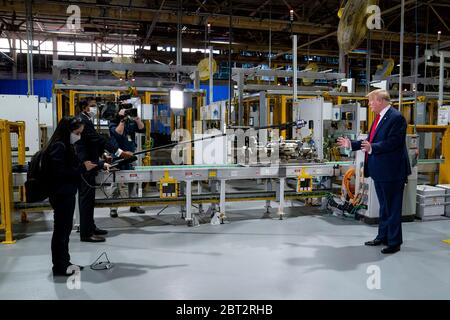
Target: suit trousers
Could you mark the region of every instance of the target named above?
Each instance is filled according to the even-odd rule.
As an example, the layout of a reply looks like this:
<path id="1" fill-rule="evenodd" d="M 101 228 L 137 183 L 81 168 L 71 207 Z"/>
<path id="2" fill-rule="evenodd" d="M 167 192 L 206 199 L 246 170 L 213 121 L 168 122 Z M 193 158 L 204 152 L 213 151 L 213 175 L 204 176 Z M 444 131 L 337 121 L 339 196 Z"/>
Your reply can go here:
<path id="1" fill-rule="evenodd" d="M 400 181 L 380 182 L 374 181 L 376 191 L 380 206 L 379 217 L 379 225 L 377 239 L 387 242 L 387 246 L 398 246 L 402 244 L 402 230 L 401 226 L 402 204 L 405 181 L 401 180 Z"/>
<path id="2" fill-rule="evenodd" d="M 64 270 L 70 265 L 69 244 L 70 233 L 73 227 L 73 220 L 75 205 L 75 195 L 65 195 L 50 195 L 49 200 L 54 212 L 54 228 L 51 242 L 52 260 L 54 268 Z"/>
<path id="3" fill-rule="evenodd" d="M 96 227 L 94 220 L 95 196 L 95 188 L 90 186 L 95 186 L 95 174 L 88 173 L 82 175 L 82 177 L 79 189 L 79 202 L 80 224 L 80 237 L 83 238 L 92 236 Z"/>

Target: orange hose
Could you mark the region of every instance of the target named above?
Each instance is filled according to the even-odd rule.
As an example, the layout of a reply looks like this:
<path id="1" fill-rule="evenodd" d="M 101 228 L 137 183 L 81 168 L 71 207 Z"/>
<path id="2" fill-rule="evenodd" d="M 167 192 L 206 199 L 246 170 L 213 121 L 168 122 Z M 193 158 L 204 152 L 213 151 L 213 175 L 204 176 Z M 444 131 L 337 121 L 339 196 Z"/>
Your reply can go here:
<path id="1" fill-rule="evenodd" d="M 351 191 L 350 188 L 350 183 L 352 176 L 356 175 L 355 174 L 355 170 L 354 168 L 350 168 L 344 175 L 342 182 L 343 188 L 344 186 L 347 191 L 348 195 L 351 201 L 352 200 L 356 197 L 355 196 Z"/>

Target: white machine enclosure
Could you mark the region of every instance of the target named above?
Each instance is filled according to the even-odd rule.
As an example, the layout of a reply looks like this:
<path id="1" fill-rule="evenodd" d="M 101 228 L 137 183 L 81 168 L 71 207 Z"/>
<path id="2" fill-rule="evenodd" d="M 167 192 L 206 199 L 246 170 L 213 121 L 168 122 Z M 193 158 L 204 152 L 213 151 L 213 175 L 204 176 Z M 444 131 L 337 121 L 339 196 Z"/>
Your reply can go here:
<path id="1" fill-rule="evenodd" d="M 361 107 L 360 103 L 353 103 L 338 105 L 333 105 L 332 103 L 324 101 L 323 97 L 310 99 L 303 99 L 293 104 L 293 119 L 304 119 L 309 125 L 299 129 L 293 128 L 293 139 L 300 139 L 304 138 L 312 133 L 313 138 L 317 152 L 318 157 L 321 161 L 324 157 L 323 143 L 327 137 L 333 140 L 339 136 L 347 136 L 351 139 L 355 139 L 360 134 L 361 122 L 367 120 L 367 109 Z"/>
<path id="2" fill-rule="evenodd" d="M 318 159 L 323 160 L 323 107 L 324 101 L 323 97 L 318 98 L 309 99 L 303 99 L 299 101 L 294 102 L 293 107 L 293 119 L 302 119 L 307 121 L 309 125 L 299 129 L 293 127 L 293 139 L 298 139 L 300 140 L 310 135 L 312 129 L 312 137 L 316 145 Z"/>
<path id="3" fill-rule="evenodd" d="M 31 156 L 39 150 L 39 103 L 38 96 L 14 95 L 0 95 L 0 119 L 3 119 L 11 121 L 25 121 L 25 144 L 27 149 L 26 154 L 27 158 Z"/>

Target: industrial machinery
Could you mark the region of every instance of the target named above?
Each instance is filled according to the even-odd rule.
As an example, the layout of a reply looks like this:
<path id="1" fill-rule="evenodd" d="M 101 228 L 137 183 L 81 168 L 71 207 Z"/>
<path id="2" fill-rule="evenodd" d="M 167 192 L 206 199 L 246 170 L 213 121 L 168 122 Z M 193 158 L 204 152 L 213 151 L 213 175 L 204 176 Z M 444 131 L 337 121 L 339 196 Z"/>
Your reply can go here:
<path id="1" fill-rule="evenodd" d="M 365 153 L 362 151 L 356 151 L 355 168 L 344 174 L 343 181 L 343 191 L 340 200 L 330 198 L 328 203 L 330 208 L 335 211 L 336 209 L 345 214 L 349 214 L 356 218 L 361 218 L 365 223 L 373 224 L 378 222 L 379 214 L 379 204 L 375 189 L 373 179 L 364 177 L 364 169 Z M 418 152 L 418 136 L 410 134 L 406 138 L 406 144 L 412 173 L 408 177 L 403 194 L 402 221 L 413 221 L 416 214 L 416 199 Z M 353 175 L 355 179 L 354 191 L 350 190 L 350 185 L 349 180 Z M 367 138 L 367 135 L 359 135 L 358 140 Z"/>

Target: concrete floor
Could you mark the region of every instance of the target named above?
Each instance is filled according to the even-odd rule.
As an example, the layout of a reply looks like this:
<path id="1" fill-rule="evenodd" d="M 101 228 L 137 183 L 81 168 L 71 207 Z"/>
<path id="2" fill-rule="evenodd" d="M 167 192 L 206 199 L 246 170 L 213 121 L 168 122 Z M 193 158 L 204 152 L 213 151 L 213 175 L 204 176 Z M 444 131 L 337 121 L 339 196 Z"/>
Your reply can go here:
<path id="1" fill-rule="evenodd" d="M 81 243 L 75 230 L 71 235 L 70 250 L 72 262 L 87 266 L 81 273 L 81 289 L 69 289 L 64 278 L 54 278 L 51 274 L 50 244 L 52 223 L 52 213 L 30 214 L 30 224 L 15 224 L 17 243 L 13 245 L 0 245 L 0 299 L 276 299 L 450 299 L 450 245 L 441 241 L 450 238 L 450 220 L 403 223 L 404 244 L 400 252 L 394 255 L 382 255 L 379 247 L 364 247 L 363 242 L 376 236 L 376 228 L 347 218 L 319 214 L 318 209 L 302 207 L 287 208 L 288 216 L 284 221 L 277 220 L 275 215 L 263 216 L 263 202 L 229 204 L 229 222 L 223 225 L 210 225 L 207 216 L 202 215 L 203 225 L 188 228 L 173 207 L 157 215 L 161 208 L 148 208 L 145 215 L 130 214 L 124 207 L 119 212 L 119 219 L 110 219 L 108 209 L 96 209 L 97 225 L 109 229 L 106 244 Z M 114 267 L 108 270 L 94 271 L 88 267 L 102 252 L 106 252 Z M 367 272 L 370 266 L 380 267 L 380 289 L 368 289 L 367 282 L 370 276 Z"/>

